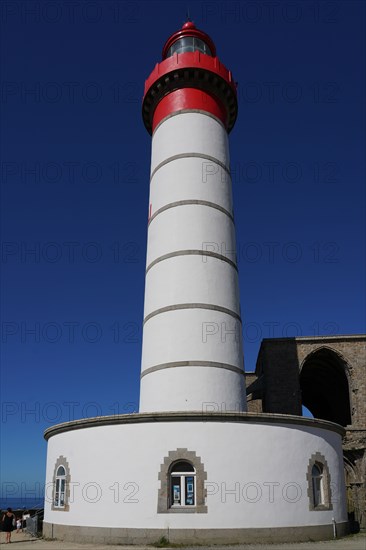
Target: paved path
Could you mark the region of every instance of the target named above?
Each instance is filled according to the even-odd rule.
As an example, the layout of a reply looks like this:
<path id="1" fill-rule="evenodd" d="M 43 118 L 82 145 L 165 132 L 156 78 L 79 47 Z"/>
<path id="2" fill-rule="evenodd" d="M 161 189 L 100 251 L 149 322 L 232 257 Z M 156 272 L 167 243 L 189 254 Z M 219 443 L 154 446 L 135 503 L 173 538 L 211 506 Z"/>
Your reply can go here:
<path id="1" fill-rule="evenodd" d="M 366 534 L 359 534 L 332 541 L 280 544 L 250 545 L 219 546 L 203 547 L 205 546 L 196 547 L 196 550 L 366 550 Z M 29 536 L 25 534 L 16 534 L 15 531 L 12 535 L 12 547 L 16 550 L 86 550 L 90 549 L 97 550 L 153 550 L 153 546 L 131 546 L 111 545 L 85 544 L 55 541 L 47 541 L 40 539 L 33 539 Z M 0 533 L 0 547 L 5 549 L 5 533 Z M 186 548 L 191 550 L 193 547 Z"/>

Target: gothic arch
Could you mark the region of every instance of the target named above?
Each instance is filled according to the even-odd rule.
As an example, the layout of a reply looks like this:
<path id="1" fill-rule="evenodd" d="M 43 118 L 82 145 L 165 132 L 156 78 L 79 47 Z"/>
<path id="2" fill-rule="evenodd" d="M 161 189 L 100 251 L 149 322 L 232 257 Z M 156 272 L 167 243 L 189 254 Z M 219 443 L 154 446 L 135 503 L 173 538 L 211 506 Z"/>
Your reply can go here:
<path id="1" fill-rule="evenodd" d="M 300 384 L 302 395 L 302 404 L 308 408 L 314 417 L 335 422 L 343 426 L 351 425 L 350 379 L 349 369 L 348 364 L 344 357 L 339 352 L 328 346 L 321 346 L 307 355 L 300 366 Z"/>
<path id="2" fill-rule="evenodd" d="M 356 466 L 352 461 L 352 460 L 345 455 L 344 456 L 344 464 L 345 474 L 346 486 L 347 486 L 353 483 L 356 483 L 358 479 L 357 467 Z"/>

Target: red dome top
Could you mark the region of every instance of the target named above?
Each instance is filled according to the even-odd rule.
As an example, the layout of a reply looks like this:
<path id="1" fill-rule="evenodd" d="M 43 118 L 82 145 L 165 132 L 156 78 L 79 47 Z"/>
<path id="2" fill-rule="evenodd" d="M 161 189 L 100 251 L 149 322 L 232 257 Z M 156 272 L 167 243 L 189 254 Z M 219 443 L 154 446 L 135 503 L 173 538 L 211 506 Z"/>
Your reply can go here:
<path id="1" fill-rule="evenodd" d="M 192 28 L 196 28 L 194 23 L 191 21 L 187 21 L 187 22 L 183 24 L 182 29 Z"/>
<path id="2" fill-rule="evenodd" d="M 206 43 L 210 50 L 212 55 L 212 57 L 216 57 L 216 48 L 214 43 L 210 37 L 204 32 L 196 28 L 195 23 L 188 21 L 183 24 L 182 28 L 171 35 L 166 42 L 163 48 L 162 53 L 162 58 L 165 59 L 167 55 L 169 48 L 178 40 L 184 37 L 194 37 L 199 39 Z"/>

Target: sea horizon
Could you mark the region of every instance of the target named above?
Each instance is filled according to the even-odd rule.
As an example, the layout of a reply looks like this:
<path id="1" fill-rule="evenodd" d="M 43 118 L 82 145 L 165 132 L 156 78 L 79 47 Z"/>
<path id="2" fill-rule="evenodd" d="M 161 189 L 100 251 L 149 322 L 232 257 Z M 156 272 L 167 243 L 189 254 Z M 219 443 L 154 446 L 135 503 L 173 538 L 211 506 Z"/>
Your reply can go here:
<path id="1" fill-rule="evenodd" d="M 10 498 L 0 498 L 0 509 L 5 510 L 9 507 L 15 510 L 21 510 L 26 509 L 24 510 L 39 508 L 44 508 L 44 497 L 38 498 L 12 497 Z"/>

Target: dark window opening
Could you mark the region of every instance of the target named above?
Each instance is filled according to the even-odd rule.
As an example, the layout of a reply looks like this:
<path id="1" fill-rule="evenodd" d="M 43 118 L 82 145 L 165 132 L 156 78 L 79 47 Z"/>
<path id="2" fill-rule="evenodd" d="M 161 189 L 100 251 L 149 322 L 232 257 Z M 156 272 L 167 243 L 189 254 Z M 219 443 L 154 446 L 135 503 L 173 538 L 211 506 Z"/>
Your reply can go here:
<path id="1" fill-rule="evenodd" d="M 304 363 L 300 376 L 300 383 L 302 394 L 302 404 L 317 418 L 335 422 L 343 426 L 351 425 L 351 412 L 348 381 L 346 374 L 346 364 L 336 353 L 329 349 L 322 348 L 308 356 Z"/>

